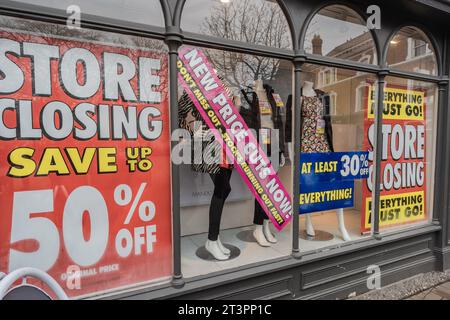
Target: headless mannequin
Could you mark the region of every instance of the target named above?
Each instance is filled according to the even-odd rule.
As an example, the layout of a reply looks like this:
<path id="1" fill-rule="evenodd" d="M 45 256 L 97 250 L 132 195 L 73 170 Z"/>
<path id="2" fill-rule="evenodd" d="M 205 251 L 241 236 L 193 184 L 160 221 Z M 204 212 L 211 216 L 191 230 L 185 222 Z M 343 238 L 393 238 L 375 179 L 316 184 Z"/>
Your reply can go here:
<path id="1" fill-rule="evenodd" d="M 219 237 L 221 217 L 225 201 L 231 191 L 230 182 L 232 170 L 231 168 L 220 168 L 219 173 L 210 173 L 210 176 L 214 184 L 214 192 L 211 201 L 209 211 L 209 223 L 208 238 L 205 244 L 206 249 L 216 260 L 228 260 L 230 255 L 230 250 L 223 245 Z M 208 140 L 205 136 L 205 131 L 203 127 L 193 128 L 192 125 L 196 120 L 191 111 L 186 116 L 186 121 L 189 125 L 190 129 L 193 133 L 194 139 L 201 139 Z"/>
<path id="2" fill-rule="evenodd" d="M 221 171 L 217 174 L 210 174 L 211 178 L 215 186 L 214 191 L 209 210 L 209 227 L 208 238 L 205 244 L 206 250 L 216 259 L 221 261 L 230 259 L 231 251 L 224 246 L 219 238 L 220 226 L 220 221 L 225 201 L 231 191 L 230 182 L 232 169 L 227 169 L 221 168 Z"/>
<path id="3" fill-rule="evenodd" d="M 263 247 L 269 247 L 273 244 L 277 243 L 277 240 L 270 230 L 270 221 L 262 208 L 255 198 L 255 214 L 254 221 L 255 227 L 253 235 L 259 245 Z M 259 79 L 255 81 L 253 90 L 257 95 L 259 103 L 263 101 L 267 102 L 269 101 L 265 90 L 263 86 L 263 81 Z M 275 127 L 271 114 L 267 115 L 260 114 L 261 127 L 263 128 L 274 129 Z"/>
<path id="4" fill-rule="evenodd" d="M 344 241 L 350 241 L 351 239 L 346 229 L 345 225 L 344 216 L 344 212 L 342 208 L 336 210 L 337 217 L 339 230 L 342 237 Z M 307 97 L 316 97 L 317 95 L 314 89 L 313 83 L 309 81 L 305 81 L 302 90 L 302 96 Z M 314 237 L 315 233 L 310 213 L 305 215 L 306 229 L 307 236 Z"/>
<path id="5" fill-rule="evenodd" d="M 230 259 L 231 251 L 224 246 L 219 237 L 220 227 L 220 219 L 224 204 L 225 201 L 231 191 L 230 181 L 232 169 L 230 168 L 221 168 L 221 171 L 217 174 L 211 176 L 215 186 L 214 190 L 214 194 L 211 202 L 209 216 L 210 220 L 208 238 L 205 245 L 206 250 L 217 260 L 222 261 Z M 239 110 L 241 106 L 240 96 L 235 96 L 233 101 L 235 105 Z"/>

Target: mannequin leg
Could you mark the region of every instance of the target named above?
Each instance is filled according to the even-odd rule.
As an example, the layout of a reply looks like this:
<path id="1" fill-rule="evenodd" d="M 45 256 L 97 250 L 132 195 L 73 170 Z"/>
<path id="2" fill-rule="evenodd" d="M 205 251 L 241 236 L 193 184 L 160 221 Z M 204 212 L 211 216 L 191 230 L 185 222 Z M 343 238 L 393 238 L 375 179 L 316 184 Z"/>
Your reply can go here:
<path id="1" fill-rule="evenodd" d="M 312 223 L 311 214 L 306 214 L 305 217 L 306 231 L 307 235 L 311 237 L 315 237 L 315 233 L 314 228 Z"/>
<path id="2" fill-rule="evenodd" d="M 271 223 L 269 219 L 265 219 L 263 223 L 263 232 L 268 242 L 272 243 L 274 244 L 278 242 L 277 240 L 270 229 L 270 225 Z"/>
<path id="3" fill-rule="evenodd" d="M 220 172 L 211 176 L 215 186 L 209 212 L 209 225 L 208 240 L 206 243 L 205 248 L 218 260 L 225 260 L 229 259 L 229 254 L 227 255 L 223 249 L 227 249 L 220 243 L 219 237 L 221 217 L 222 215 L 224 204 L 231 190 L 230 182 L 232 170 L 221 168 Z"/>
<path id="4" fill-rule="evenodd" d="M 253 233 L 254 237 L 259 245 L 263 247 L 269 247 L 272 245 L 271 244 L 266 237 L 264 233 L 264 229 L 263 227 L 266 216 L 264 211 L 257 200 L 255 199 L 254 215 L 254 219 L 255 229 Z"/>
<path id="5" fill-rule="evenodd" d="M 344 215 L 344 211 L 342 208 L 336 210 L 337 217 L 339 230 L 344 241 L 350 241 L 351 239 L 347 231 L 345 226 Z"/>

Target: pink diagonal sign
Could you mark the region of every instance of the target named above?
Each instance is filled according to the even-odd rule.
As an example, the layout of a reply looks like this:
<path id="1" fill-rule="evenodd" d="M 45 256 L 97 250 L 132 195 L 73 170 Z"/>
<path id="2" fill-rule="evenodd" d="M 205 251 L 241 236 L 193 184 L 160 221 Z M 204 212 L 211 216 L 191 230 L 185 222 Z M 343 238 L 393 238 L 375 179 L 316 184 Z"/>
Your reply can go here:
<path id="1" fill-rule="evenodd" d="M 224 146 L 228 158 L 233 160 L 235 167 L 248 187 L 277 229 L 281 230 L 288 224 L 292 217 L 292 205 L 290 196 L 277 175 L 271 163 L 234 105 L 232 100 L 225 91 L 222 82 L 218 77 L 215 71 L 211 66 L 205 54 L 197 48 L 183 47 L 179 53 L 178 67 L 180 82 L 208 126 L 214 133 L 217 141 Z M 250 158 L 258 160 L 249 161 L 249 153 L 253 154 Z"/>

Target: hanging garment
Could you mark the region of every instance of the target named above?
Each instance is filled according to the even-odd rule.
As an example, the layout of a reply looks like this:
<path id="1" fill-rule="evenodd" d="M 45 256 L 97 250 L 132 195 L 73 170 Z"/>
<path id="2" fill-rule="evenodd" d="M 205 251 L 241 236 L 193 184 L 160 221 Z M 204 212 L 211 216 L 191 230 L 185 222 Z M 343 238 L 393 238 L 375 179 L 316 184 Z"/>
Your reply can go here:
<path id="1" fill-rule="evenodd" d="M 286 115 L 285 134 L 285 142 L 288 143 L 292 142 L 292 95 L 289 95 L 286 104 Z"/>
<path id="2" fill-rule="evenodd" d="M 283 119 L 281 111 L 281 107 L 277 106 L 277 104 L 274 97 L 275 91 L 270 85 L 264 84 L 263 86 L 266 92 L 272 111 L 272 119 L 274 124 L 274 128 L 279 131 L 279 137 L 278 135 L 280 152 L 281 153 L 285 154 L 285 129 L 283 121 Z"/>
<path id="3" fill-rule="evenodd" d="M 325 122 L 325 130 L 326 138 L 330 147 L 332 153 L 334 152 L 333 141 L 333 137 L 331 120 L 330 111 L 330 96 L 326 93 L 320 90 L 315 90 L 323 106 L 323 118 Z M 292 95 L 289 95 L 286 105 L 286 119 L 285 132 L 286 142 L 293 142 L 293 137 L 292 135 L 293 131 L 292 127 L 293 107 L 293 102 Z M 300 126 L 302 128 L 302 122 Z"/>
<path id="4" fill-rule="evenodd" d="M 252 89 L 248 90 L 240 90 L 245 102 L 250 106 L 250 110 L 241 109 L 240 113 L 247 125 L 250 129 L 254 129 L 258 133 L 256 137 L 259 143 L 261 143 L 259 140 L 259 131 L 262 127 L 258 96 Z M 280 107 L 277 106 L 273 95 L 275 92 L 273 88 L 269 85 L 264 84 L 264 88 L 266 93 L 271 110 L 271 118 L 273 122 L 273 128 L 279 130 L 279 136 L 278 134 L 279 144 L 279 151 L 280 155 L 285 153 L 285 143 L 284 130 L 285 130 L 282 116 L 280 111 Z M 271 149 L 269 145 L 267 157 L 271 157 Z"/>
<path id="5" fill-rule="evenodd" d="M 318 89 L 315 89 L 316 93 L 321 101 L 323 106 L 323 118 L 325 122 L 325 130 L 326 138 L 330 147 L 332 153 L 333 151 L 334 153 L 333 138 L 332 126 L 331 119 L 331 102 L 330 95 L 327 93 Z"/>
<path id="6" fill-rule="evenodd" d="M 249 111 L 244 114 L 244 110 L 241 109 L 241 113 L 249 128 L 256 130 L 257 134 L 257 139 L 259 143 L 262 143 L 259 136 L 259 132 L 262 128 L 258 96 L 253 90 L 242 90 L 241 92 L 245 100 L 250 107 Z M 280 162 L 281 160 L 281 154 L 285 154 L 284 142 L 284 124 L 280 109 L 276 104 L 276 102 L 273 96 L 274 90 L 271 86 L 264 84 L 264 88 L 271 108 L 271 119 L 273 123 L 273 128 L 279 130 L 278 140 L 279 139 L 279 149 Z M 254 205 L 254 217 L 253 221 L 255 225 L 263 225 L 264 220 L 268 220 L 269 218 L 257 200 L 255 198 Z M 270 157 L 272 152 L 271 143 L 267 147 L 267 156 Z M 269 132 L 268 135 L 272 136 Z"/>
<path id="7" fill-rule="evenodd" d="M 324 108 L 320 98 L 316 96 L 308 97 L 302 96 L 302 124 L 301 147 L 301 152 L 333 152 L 332 148 L 327 138 L 326 132 L 327 128 L 326 122 L 324 119 Z"/>
<path id="8" fill-rule="evenodd" d="M 208 133 L 203 139 L 200 151 L 200 144 L 192 142 L 191 147 L 191 167 L 193 171 L 202 173 L 217 174 L 221 168 L 230 169 L 234 167 L 227 161 L 225 151 L 222 147 L 221 143 L 216 140 L 213 132 L 208 130 L 208 126 L 187 93 L 184 91 L 178 102 L 178 121 L 179 127 L 188 130 L 192 137 L 194 137 L 194 133 L 201 131 L 207 131 Z M 228 96 L 232 98 L 232 93 L 228 86 L 224 85 L 224 89 Z M 197 127 L 193 127 L 192 121 L 196 123 Z M 193 120 L 188 119 L 191 113 Z"/>

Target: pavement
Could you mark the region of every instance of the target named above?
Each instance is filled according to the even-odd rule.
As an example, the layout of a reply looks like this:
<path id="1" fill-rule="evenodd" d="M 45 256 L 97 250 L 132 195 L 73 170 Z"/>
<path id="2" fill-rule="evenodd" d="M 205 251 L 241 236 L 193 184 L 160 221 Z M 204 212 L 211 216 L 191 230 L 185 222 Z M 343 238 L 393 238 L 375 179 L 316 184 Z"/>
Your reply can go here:
<path id="1" fill-rule="evenodd" d="M 424 273 L 392 284 L 377 290 L 373 290 L 361 295 L 351 298 L 351 300 L 450 300 L 450 270 L 443 272 L 434 272 Z"/>
<path id="2" fill-rule="evenodd" d="M 426 290 L 420 293 L 410 297 L 406 300 L 450 300 L 450 281 L 432 288 Z"/>

